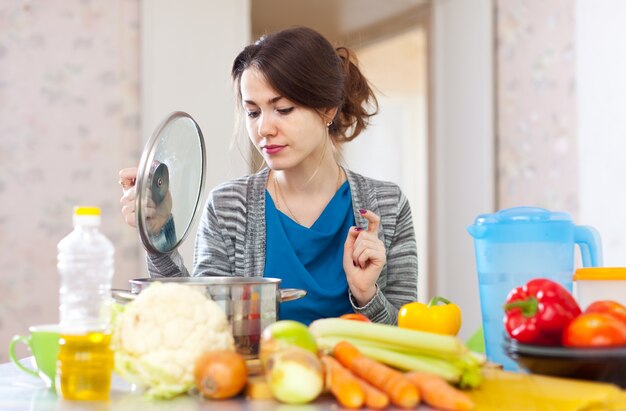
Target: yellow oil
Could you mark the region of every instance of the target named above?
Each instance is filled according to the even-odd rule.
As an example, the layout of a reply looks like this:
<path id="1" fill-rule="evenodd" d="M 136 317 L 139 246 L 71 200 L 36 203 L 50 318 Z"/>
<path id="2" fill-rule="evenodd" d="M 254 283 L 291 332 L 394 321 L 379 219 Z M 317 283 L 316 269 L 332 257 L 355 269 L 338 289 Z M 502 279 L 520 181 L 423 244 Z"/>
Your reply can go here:
<path id="1" fill-rule="evenodd" d="M 110 347 L 111 333 L 95 332 L 88 332 L 80 335 L 70 335 L 62 334 L 59 341 L 60 347 L 57 364 L 57 388 L 64 399 L 92 401 L 99 400 L 107 400 L 109 396 L 113 363 L 113 352 Z"/>

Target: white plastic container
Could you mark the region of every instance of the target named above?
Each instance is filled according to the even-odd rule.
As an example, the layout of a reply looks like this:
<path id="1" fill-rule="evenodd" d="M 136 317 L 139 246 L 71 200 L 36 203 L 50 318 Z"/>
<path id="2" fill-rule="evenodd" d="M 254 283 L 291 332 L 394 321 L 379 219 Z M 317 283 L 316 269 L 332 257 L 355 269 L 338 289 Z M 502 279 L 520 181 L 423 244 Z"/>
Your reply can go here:
<path id="1" fill-rule="evenodd" d="M 603 300 L 612 300 L 620 303 L 626 306 L 626 267 L 589 267 L 577 269 L 573 277 L 574 289 L 574 296 L 583 312 L 592 302 Z"/>

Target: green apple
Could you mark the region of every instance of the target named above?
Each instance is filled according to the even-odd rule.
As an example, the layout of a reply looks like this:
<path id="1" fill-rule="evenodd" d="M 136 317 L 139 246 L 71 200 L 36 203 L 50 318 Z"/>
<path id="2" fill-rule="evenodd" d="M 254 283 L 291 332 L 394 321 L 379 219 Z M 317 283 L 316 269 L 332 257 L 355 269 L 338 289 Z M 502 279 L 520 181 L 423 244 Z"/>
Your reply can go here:
<path id="1" fill-rule="evenodd" d="M 262 363 L 265 364 L 269 356 L 272 354 L 290 347 L 299 347 L 317 355 L 318 349 L 317 342 L 307 326 L 300 322 L 289 320 L 281 320 L 266 326 L 261 335 L 260 342 L 260 358 Z"/>

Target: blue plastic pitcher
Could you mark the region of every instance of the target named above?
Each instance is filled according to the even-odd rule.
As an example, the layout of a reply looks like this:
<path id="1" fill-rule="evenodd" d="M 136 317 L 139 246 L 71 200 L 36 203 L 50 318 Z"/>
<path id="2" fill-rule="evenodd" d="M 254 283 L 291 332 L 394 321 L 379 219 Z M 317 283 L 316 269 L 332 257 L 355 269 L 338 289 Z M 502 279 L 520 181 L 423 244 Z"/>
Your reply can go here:
<path id="1" fill-rule="evenodd" d="M 481 214 L 467 230 L 474 239 L 482 318 L 487 357 L 490 361 L 501 364 L 508 370 L 518 370 L 515 362 L 506 356 L 502 346 L 505 331 L 503 322 L 504 314 L 503 306 L 510 291 L 534 278 L 547 278 L 559 283 L 572 293 L 572 277 L 574 269 L 574 245 L 579 244 L 583 267 L 602 265 L 601 241 L 597 230 L 592 227 L 575 225 L 570 215 L 564 212 L 551 212 L 545 209 L 533 207 L 516 207 L 502 210 L 492 214 Z"/>

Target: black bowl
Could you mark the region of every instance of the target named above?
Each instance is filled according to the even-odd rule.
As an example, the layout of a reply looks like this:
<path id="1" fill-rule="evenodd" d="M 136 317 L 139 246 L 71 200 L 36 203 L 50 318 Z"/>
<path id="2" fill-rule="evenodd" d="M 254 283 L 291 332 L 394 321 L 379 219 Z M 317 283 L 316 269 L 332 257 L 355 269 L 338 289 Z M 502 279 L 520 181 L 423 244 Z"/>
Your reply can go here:
<path id="1" fill-rule="evenodd" d="M 618 384 L 621 388 L 626 388 L 626 347 L 606 348 L 579 348 L 551 347 L 522 344 L 510 339 L 506 338 L 503 344 L 504 350 L 509 357 L 516 361 L 521 368 L 529 372 L 551 376 L 597 381 Z"/>

